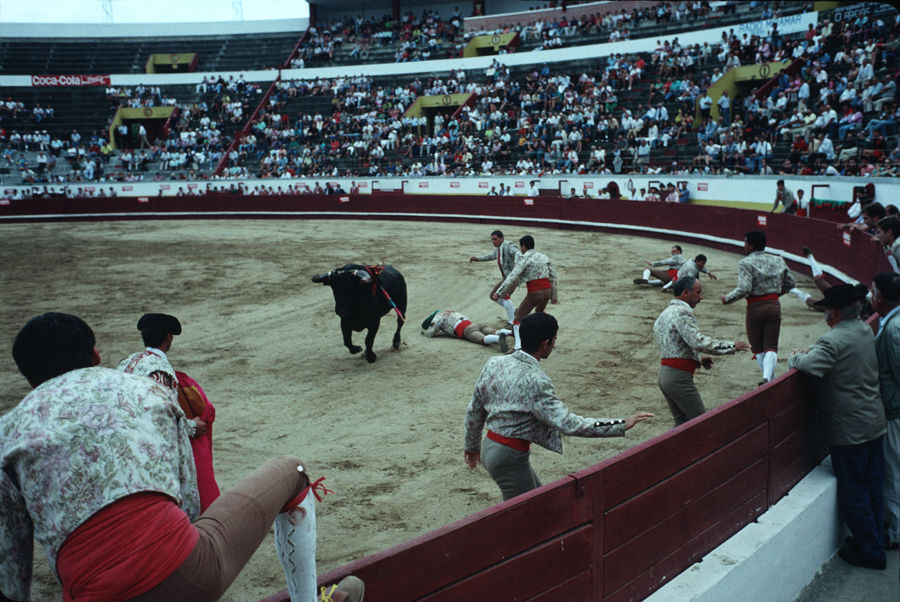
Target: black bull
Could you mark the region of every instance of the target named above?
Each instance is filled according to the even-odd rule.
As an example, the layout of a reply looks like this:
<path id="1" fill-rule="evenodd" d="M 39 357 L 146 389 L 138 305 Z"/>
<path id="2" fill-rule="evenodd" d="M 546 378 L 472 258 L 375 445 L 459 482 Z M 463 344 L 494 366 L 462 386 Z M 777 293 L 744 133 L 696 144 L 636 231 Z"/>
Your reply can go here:
<path id="1" fill-rule="evenodd" d="M 352 343 L 352 331 L 358 332 L 368 329 L 365 341 L 365 357 L 369 363 L 375 362 L 377 356 L 371 349 L 380 324 L 381 317 L 395 308 L 405 317 L 407 298 L 406 284 L 402 274 L 390 265 L 379 268 L 367 268 L 361 265 L 349 264 L 331 271 L 313 276 L 312 281 L 331 286 L 335 301 L 335 312 L 340 318 L 344 344 L 353 355 L 363 350 Z M 400 332 L 404 319 L 398 316 L 397 321 L 397 328 L 393 338 L 393 348 L 397 349 L 400 344 Z"/>

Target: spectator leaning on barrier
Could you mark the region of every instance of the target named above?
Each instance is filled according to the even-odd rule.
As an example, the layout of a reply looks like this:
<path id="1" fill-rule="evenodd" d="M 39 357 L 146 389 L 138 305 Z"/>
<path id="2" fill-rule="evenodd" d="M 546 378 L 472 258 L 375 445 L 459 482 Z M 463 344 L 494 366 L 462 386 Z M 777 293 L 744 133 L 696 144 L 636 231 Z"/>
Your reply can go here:
<path id="1" fill-rule="evenodd" d="M 886 430 L 885 411 L 879 391 L 879 372 L 875 341 L 871 328 L 860 319 L 860 301 L 868 292 L 865 285 L 837 285 L 824 291 L 824 299 L 816 303 L 825 309 L 825 317 L 830 329 L 810 347 L 793 351 L 788 366 L 816 378 L 816 405 L 831 454 L 832 465 L 838 486 L 838 506 L 841 517 L 852 534 L 839 551 L 839 556 L 851 565 L 883 570 L 886 566 L 883 525 L 883 482 L 884 460 L 883 441 Z"/>
<path id="2" fill-rule="evenodd" d="M 900 219 L 896 216 L 889 216 L 880 219 L 875 225 L 876 231 L 876 236 L 879 243 L 882 244 L 895 272 L 900 272 Z"/>
<path id="3" fill-rule="evenodd" d="M 879 329 L 875 339 L 875 343 L 879 369 L 879 385 L 881 397 L 885 412 L 887 431 L 884 440 L 884 467 L 885 541 L 885 550 L 897 549 L 900 544 L 900 321 L 897 317 L 900 309 L 900 275 L 888 272 L 876 275 L 873 280 L 872 295 L 872 304 L 874 309 L 880 316 Z"/>

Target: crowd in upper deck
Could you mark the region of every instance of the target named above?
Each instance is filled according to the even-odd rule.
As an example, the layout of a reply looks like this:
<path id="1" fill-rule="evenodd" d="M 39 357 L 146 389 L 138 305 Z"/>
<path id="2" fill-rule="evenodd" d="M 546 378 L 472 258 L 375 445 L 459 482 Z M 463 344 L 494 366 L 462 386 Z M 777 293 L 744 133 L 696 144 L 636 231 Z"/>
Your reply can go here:
<path id="1" fill-rule="evenodd" d="M 139 180 L 152 167 L 156 178 L 207 178 L 224 157 L 224 176 L 273 178 L 347 176 L 606 173 L 766 173 L 836 175 L 896 175 L 900 151 L 897 141 L 898 16 L 890 20 L 859 13 L 855 19 L 811 25 L 804 34 L 783 35 L 775 25 L 763 36 L 726 32 L 717 43 L 682 45 L 677 37 L 659 39 L 653 52 L 627 55 L 613 53 L 588 70 L 538 64 L 514 73 L 499 60 L 483 71 L 457 69 L 442 77 L 420 77 L 398 85 L 364 76 L 279 81 L 272 96 L 253 114 L 264 92 L 259 84 L 238 79 L 208 78 L 196 87 L 196 100 L 184 103 L 158 87 L 112 88 L 106 91 L 112 108 L 166 105 L 179 109 L 167 134 L 112 154 L 105 132 L 29 141 L 15 131 L 4 140 L 3 164 L 19 169 L 27 182 Z M 733 99 L 724 94 L 713 101 L 708 88 L 730 68 L 767 61 L 797 62 L 799 70 L 782 73 L 763 94 L 755 90 Z M 387 29 L 407 38 L 453 30 L 454 19 L 445 22 L 427 10 L 418 21 L 412 15 Z M 340 43 L 356 43 L 379 32 L 372 22 L 355 19 L 325 25 L 313 32 L 313 42 L 339 30 Z M 420 96 L 472 95 L 459 110 L 432 115 L 406 113 Z M 552 24 L 563 33 L 622 24 L 649 17 L 623 10 L 621 15 Z M 705 4 L 686 2 L 671 4 L 668 19 L 702 18 Z M 314 97 L 330 101 L 330 109 L 310 113 L 296 109 L 298 100 Z M 39 161 L 25 162 L 21 150 L 42 150 Z M 231 145 L 231 133 L 245 129 Z"/>

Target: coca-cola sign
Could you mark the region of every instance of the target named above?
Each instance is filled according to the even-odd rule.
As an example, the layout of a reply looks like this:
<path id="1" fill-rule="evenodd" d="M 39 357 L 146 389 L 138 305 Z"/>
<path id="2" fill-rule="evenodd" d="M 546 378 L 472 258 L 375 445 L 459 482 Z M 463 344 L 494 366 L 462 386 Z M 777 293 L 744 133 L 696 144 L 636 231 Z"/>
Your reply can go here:
<path id="1" fill-rule="evenodd" d="M 31 75 L 32 87 L 65 86 L 110 86 L 110 75 Z"/>

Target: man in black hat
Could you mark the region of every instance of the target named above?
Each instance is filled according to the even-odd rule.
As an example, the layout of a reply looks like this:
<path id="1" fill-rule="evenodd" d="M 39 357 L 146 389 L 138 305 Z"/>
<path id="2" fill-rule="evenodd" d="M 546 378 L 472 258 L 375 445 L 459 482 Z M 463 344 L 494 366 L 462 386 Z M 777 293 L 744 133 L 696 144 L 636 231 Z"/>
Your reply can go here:
<path id="1" fill-rule="evenodd" d="M 174 370 L 166 355 L 172 346 L 173 337 L 181 334 L 182 328 L 177 318 L 171 315 L 159 313 L 146 313 L 139 319 L 137 326 L 146 347 L 144 351 L 135 353 L 126 358 L 119 364 L 118 369 L 124 372 L 152 378 L 165 388 L 177 395 L 177 378 Z"/>
<path id="2" fill-rule="evenodd" d="M 845 284 L 832 287 L 824 291 L 824 298 L 815 305 L 823 307 L 826 321 L 831 328 L 809 348 L 795 351 L 790 357 L 789 366 L 817 378 L 816 402 L 826 441 L 830 448 L 833 471 L 837 480 L 839 511 L 852 535 L 839 552 L 840 557 L 852 565 L 883 570 L 886 565 L 883 528 L 883 469 L 884 459 L 882 443 L 886 430 L 885 414 L 879 391 L 878 366 L 873 330 L 860 319 L 860 301 L 867 293 L 866 286 Z"/>
<path id="3" fill-rule="evenodd" d="M 166 356 L 171 347 L 174 337 L 181 334 L 182 328 L 178 319 L 172 315 L 160 313 L 146 313 L 139 319 L 137 326 L 146 347 L 144 351 L 135 353 L 124 359 L 118 366 L 118 370 L 135 375 L 150 377 L 168 391 L 177 403 L 178 397 L 178 379 L 174 368 Z M 188 420 L 189 434 L 192 439 L 206 433 L 208 424 L 197 416 Z"/>

